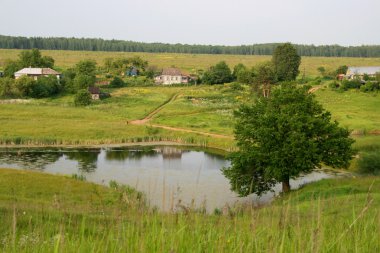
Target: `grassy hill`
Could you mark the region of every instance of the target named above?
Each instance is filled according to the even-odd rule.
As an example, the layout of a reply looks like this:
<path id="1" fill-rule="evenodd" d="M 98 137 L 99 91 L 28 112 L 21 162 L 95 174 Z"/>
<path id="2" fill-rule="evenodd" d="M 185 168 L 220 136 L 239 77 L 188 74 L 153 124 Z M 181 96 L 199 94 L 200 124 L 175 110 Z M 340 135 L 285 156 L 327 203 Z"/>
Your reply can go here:
<path id="1" fill-rule="evenodd" d="M 94 59 L 99 65 L 103 65 L 104 59 L 109 58 L 115 58 L 135 56 L 139 56 L 148 61 L 150 65 L 154 65 L 160 68 L 175 66 L 185 71 L 190 72 L 200 69 L 206 69 L 210 66 L 215 64 L 220 61 L 226 61 L 232 67 L 239 63 L 243 63 L 247 66 L 253 66 L 260 62 L 271 60 L 271 56 L 239 55 L 224 55 L 192 54 L 158 53 L 142 53 L 120 52 L 104 52 L 82 51 L 41 50 L 42 54 L 50 56 L 55 59 L 55 65 L 61 68 L 66 68 L 71 67 L 81 60 L 86 59 Z M 302 62 L 300 68 L 301 73 L 305 72 L 306 76 L 313 75 L 319 75 L 317 68 L 322 66 L 329 70 L 336 70 L 340 65 L 357 66 L 380 66 L 380 58 L 359 58 L 337 57 L 302 57 Z M 22 50 L 12 49 L 0 49 L 0 67 L 2 67 L 7 59 L 16 59 L 18 55 Z"/>
<path id="2" fill-rule="evenodd" d="M 225 149 L 234 148 L 233 135 L 234 122 L 232 113 L 242 101 L 248 103 L 254 99 L 248 86 L 241 90 L 236 90 L 230 85 L 215 85 L 213 86 L 164 87 L 133 87 L 110 90 L 111 98 L 95 102 L 88 107 L 78 108 L 73 105 L 73 97 L 69 95 L 50 99 L 26 100 L 12 105 L 3 100 L 0 109 L 0 144 L 47 145 L 88 145 L 111 144 L 148 141 L 174 141 L 189 144 L 194 144 Z M 379 130 L 380 120 L 378 109 L 380 102 L 376 93 L 365 93 L 354 91 L 339 93 L 322 87 L 316 93 L 317 98 L 332 114 L 342 125 L 360 134 L 357 138 L 359 146 L 379 142 L 380 136 L 371 135 Z M 130 124 L 136 120 L 142 119 L 159 107 L 161 108 L 143 125 Z M 177 128 L 172 130 L 164 127 Z M 176 98 L 166 103 L 174 96 Z"/>
<path id="3" fill-rule="evenodd" d="M 380 248 L 379 236 L 380 232 L 380 178 L 376 177 L 333 179 L 325 180 L 305 186 L 276 201 L 270 206 L 255 208 L 249 206 L 218 210 L 213 214 L 206 214 L 200 211 L 183 208 L 175 213 L 160 213 L 144 205 L 143 196 L 129 188 L 115 185 L 109 188 L 65 177 L 25 171 L 0 169 L 0 247 L 3 252 L 354 252 L 378 252 Z"/>

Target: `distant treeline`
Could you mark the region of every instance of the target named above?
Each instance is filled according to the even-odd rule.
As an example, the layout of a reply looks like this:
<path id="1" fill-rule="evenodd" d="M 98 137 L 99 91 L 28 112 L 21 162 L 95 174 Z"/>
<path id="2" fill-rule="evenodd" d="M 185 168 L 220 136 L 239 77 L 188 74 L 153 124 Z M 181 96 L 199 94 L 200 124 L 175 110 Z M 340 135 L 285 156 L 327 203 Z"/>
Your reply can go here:
<path id="1" fill-rule="evenodd" d="M 109 51 L 132 52 L 170 53 L 206 54 L 226 54 L 249 55 L 272 55 L 273 51 L 280 43 L 275 43 L 233 46 L 203 45 L 173 44 L 157 43 L 148 43 L 128 41 L 116 40 L 90 39 L 86 38 L 64 38 L 20 37 L 6 36 L 0 35 L 0 48 L 11 49 L 30 49 L 35 48 L 49 50 L 66 50 L 89 51 Z M 326 45 L 322 46 L 306 45 L 294 45 L 301 56 L 347 57 L 380 57 L 380 45 L 365 46 L 367 45 L 345 47 L 337 45 Z"/>

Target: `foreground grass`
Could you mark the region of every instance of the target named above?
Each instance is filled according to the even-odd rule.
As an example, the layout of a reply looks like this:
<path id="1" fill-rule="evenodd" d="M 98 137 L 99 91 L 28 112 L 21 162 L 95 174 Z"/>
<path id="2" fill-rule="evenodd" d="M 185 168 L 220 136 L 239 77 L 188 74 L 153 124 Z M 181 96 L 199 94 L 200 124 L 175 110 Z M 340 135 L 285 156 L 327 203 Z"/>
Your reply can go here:
<path id="1" fill-rule="evenodd" d="M 175 66 L 187 72 L 193 72 L 198 69 L 206 69 L 220 61 L 226 61 L 232 67 L 240 63 L 242 63 L 250 67 L 262 62 L 270 60 L 271 56 L 232 55 L 183 54 L 169 53 L 142 53 L 120 52 L 103 52 L 79 51 L 41 50 L 42 54 L 52 56 L 55 60 L 55 65 L 65 69 L 73 66 L 82 59 L 91 59 L 96 60 L 99 65 L 103 65 L 105 58 L 115 58 L 135 56 L 140 56 L 151 64 L 160 68 Z M 380 58 L 359 58 L 337 57 L 302 57 L 302 62 L 300 68 L 301 72 L 307 75 L 319 75 L 317 68 L 322 66 L 329 71 L 336 70 L 340 65 L 357 66 L 380 66 Z M 0 67 L 4 66 L 6 59 L 16 59 L 22 50 L 12 49 L 0 49 Z"/>
<path id="2" fill-rule="evenodd" d="M 0 246 L 3 252 L 378 252 L 380 248 L 380 178 L 374 177 L 351 179 L 324 180 L 307 186 L 281 199 L 276 200 L 271 206 L 255 209 L 248 207 L 232 208 L 222 214 L 206 214 L 186 209 L 178 213 L 160 213 L 145 206 L 141 195 L 128 188 L 119 187 L 111 189 L 61 176 L 55 176 L 32 172 L 1 169 L 0 174 L 0 215 L 2 222 L 0 226 Z"/>

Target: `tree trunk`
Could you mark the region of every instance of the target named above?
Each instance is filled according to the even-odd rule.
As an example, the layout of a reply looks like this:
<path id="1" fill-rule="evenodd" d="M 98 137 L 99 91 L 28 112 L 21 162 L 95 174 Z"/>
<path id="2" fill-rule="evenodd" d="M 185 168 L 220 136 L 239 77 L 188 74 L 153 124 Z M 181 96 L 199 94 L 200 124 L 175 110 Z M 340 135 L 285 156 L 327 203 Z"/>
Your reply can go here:
<path id="1" fill-rule="evenodd" d="M 282 184 L 282 192 L 284 193 L 288 193 L 290 190 L 290 185 L 289 178 L 285 178 L 287 179 L 283 179 Z"/>

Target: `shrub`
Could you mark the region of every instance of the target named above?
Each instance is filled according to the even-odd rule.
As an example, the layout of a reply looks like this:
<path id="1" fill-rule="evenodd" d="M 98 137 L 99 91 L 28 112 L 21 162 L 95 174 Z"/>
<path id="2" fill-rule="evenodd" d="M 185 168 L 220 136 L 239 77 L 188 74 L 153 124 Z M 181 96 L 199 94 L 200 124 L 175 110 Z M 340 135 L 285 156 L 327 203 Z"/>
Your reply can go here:
<path id="1" fill-rule="evenodd" d="M 231 82 L 230 88 L 235 91 L 240 91 L 244 90 L 244 87 L 239 83 L 233 82 L 232 84 Z"/>
<path id="2" fill-rule="evenodd" d="M 331 82 L 328 84 L 328 86 L 330 89 L 335 89 L 339 88 L 340 85 L 338 85 L 340 84 L 335 81 Z"/>
<path id="3" fill-rule="evenodd" d="M 379 84 L 375 82 L 371 82 L 369 80 L 364 86 L 363 84 L 360 88 L 360 91 L 365 92 L 369 92 L 379 89 Z"/>
<path id="4" fill-rule="evenodd" d="M 373 151 L 361 154 L 361 156 L 358 161 L 358 163 L 359 171 L 363 173 L 372 174 L 379 174 L 380 172 L 380 151 L 378 150 L 374 151 Z"/>
<path id="5" fill-rule="evenodd" d="M 120 87 L 124 87 L 126 85 L 124 81 L 119 77 L 115 77 L 110 83 L 110 87 L 118 88 Z"/>
<path id="6" fill-rule="evenodd" d="M 341 84 L 342 89 L 346 90 L 351 89 L 359 89 L 361 85 L 362 85 L 360 80 L 356 79 L 354 80 L 343 80 L 342 82 L 342 86 Z"/>
<path id="7" fill-rule="evenodd" d="M 78 91 L 74 98 L 74 102 L 75 106 L 85 106 L 91 104 L 92 98 L 91 99 L 91 94 L 86 90 L 83 89 Z"/>

